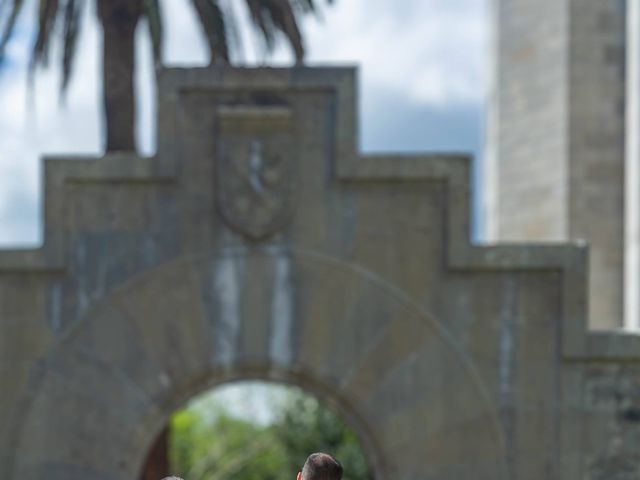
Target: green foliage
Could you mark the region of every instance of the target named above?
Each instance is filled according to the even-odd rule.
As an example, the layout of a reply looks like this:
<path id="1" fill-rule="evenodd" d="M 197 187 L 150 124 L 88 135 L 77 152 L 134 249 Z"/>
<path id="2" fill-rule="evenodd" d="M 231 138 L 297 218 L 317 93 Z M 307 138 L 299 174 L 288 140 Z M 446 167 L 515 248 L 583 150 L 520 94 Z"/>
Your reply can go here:
<path id="1" fill-rule="evenodd" d="M 190 407 L 175 414 L 171 423 L 170 458 L 174 472 L 192 480 L 215 480 L 222 479 L 249 480 L 294 479 L 309 454 L 318 451 L 330 453 L 341 461 L 345 469 L 344 480 L 368 480 L 372 478 L 365 457 L 355 433 L 331 410 L 327 408 L 316 399 L 296 389 L 285 389 L 274 387 L 278 390 L 267 399 L 272 416 L 269 422 L 265 423 L 232 415 L 226 405 L 212 398 L 196 408 Z"/>
<path id="2" fill-rule="evenodd" d="M 340 460 L 345 468 L 344 480 L 364 480 L 370 478 L 365 457 L 355 433 L 338 417 L 334 411 L 321 404 L 317 398 L 305 394 L 298 390 L 291 390 L 284 401 L 276 411 L 276 417 L 273 426 L 274 432 L 286 451 L 289 470 L 297 471 L 311 452 L 321 451 L 330 453 Z"/>
<path id="3" fill-rule="evenodd" d="M 175 415 L 172 422 L 170 445 L 170 459 L 175 471 L 187 478 L 195 480 L 212 480 L 230 478 L 250 480 L 270 480 L 279 478 L 283 468 L 282 455 L 279 445 L 273 442 L 269 429 L 257 425 L 252 422 L 232 417 L 222 410 L 212 423 L 206 422 L 202 415 L 194 411 L 184 410 Z"/>

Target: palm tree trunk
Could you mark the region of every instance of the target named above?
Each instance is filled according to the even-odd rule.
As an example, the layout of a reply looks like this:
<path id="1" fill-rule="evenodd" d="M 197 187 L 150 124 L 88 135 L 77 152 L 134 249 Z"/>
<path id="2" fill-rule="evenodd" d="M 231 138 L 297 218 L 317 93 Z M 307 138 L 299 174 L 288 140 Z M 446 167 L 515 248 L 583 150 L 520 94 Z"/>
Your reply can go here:
<path id="1" fill-rule="evenodd" d="M 134 134 L 135 122 L 134 82 L 135 38 L 136 27 L 142 14 L 143 0 L 98 0 L 98 13 L 103 31 L 103 101 L 107 152 L 122 151 L 135 151 L 135 138 Z"/>

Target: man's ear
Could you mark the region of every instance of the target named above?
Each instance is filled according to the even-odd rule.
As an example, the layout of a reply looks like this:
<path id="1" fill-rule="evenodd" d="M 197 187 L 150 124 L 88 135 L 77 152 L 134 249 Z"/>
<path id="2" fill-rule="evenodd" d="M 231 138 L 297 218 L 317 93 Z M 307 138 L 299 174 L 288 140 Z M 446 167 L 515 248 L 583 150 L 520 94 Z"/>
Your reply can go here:
<path id="1" fill-rule="evenodd" d="M 298 472 L 297 476 L 297 480 L 302 480 L 302 473 L 300 472 Z"/>

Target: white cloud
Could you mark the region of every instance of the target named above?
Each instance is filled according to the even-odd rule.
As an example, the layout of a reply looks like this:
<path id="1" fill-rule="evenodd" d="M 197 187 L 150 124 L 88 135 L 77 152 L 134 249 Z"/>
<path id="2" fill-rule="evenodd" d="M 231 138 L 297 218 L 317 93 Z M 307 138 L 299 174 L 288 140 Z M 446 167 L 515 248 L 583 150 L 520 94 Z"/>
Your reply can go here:
<path id="1" fill-rule="evenodd" d="M 97 153 L 99 149 L 99 119 L 96 107 L 98 95 L 98 66 L 97 61 L 98 33 L 89 8 L 85 13 L 87 19 L 79 48 L 77 68 L 65 106 L 61 107 L 58 96 L 60 73 L 57 69 L 44 70 L 35 77 L 35 88 L 30 93 L 27 83 L 27 67 L 32 28 L 27 14 L 32 12 L 29 5 L 19 27 L 21 32 L 11 45 L 12 60 L 10 69 L 3 73 L 0 86 L 0 244 L 35 243 L 40 241 L 39 209 L 31 207 L 40 204 L 41 193 L 40 178 L 40 158 L 43 154 L 58 153 Z M 54 64 L 61 51 L 55 44 L 51 59 Z M 20 215 L 15 211 L 28 205 L 32 206 Z M 30 197 L 31 202 L 16 201 Z M 28 217 L 27 228 L 23 217 Z"/>
<path id="2" fill-rule="evenodd" d="M 321 24 L 307 22 L 311 61 L 334 62 L 358 62 L 361 66 L 366 92 L 379 88 L 401 92 L 417 102 L 440 105 L 453 102 L 481 101 L 485 92 L 478 86 L 484 84 L 486 36 L 484 2 L 479 0 L 404 0 L 400 2 L 389 2 L 385 0 L 350 0 L 336 3 L 334 7 L 326 10 L 325 21 Z"/>

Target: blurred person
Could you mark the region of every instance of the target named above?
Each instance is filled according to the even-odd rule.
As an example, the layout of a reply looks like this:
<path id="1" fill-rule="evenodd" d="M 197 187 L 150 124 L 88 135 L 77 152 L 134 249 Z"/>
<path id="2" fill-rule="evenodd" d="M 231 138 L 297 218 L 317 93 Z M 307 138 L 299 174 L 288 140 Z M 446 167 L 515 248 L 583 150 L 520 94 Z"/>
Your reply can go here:
<path id="1" fill-rule="evenodd" d="M 343 469 L 339 461 L 330 455 L 325 453 L 313 453 L 306 460 L 302 470 L 297 476 L 297 480 L 341 480 L 342 477 Z"/>

